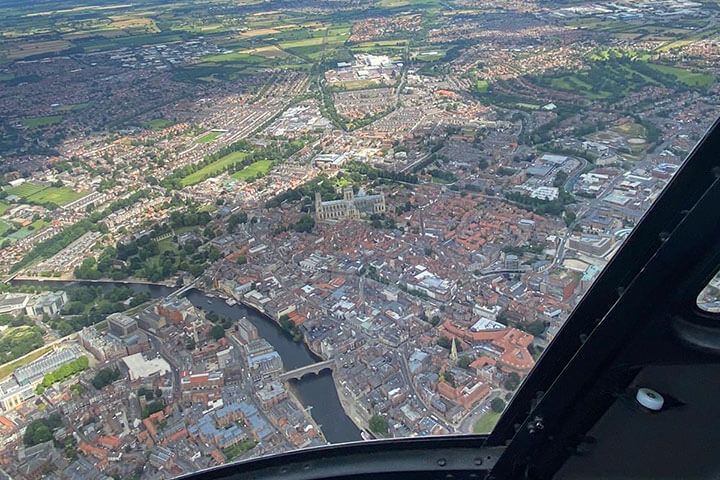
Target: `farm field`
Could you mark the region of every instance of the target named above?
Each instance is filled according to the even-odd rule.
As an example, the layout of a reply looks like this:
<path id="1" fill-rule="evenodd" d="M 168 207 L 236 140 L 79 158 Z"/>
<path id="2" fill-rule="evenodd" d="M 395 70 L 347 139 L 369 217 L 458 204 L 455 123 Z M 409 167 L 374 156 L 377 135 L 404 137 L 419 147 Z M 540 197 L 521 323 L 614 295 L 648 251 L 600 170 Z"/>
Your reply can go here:
<path id="1" fill-rule="evenodd" d="M 234 179 L 246 181 L 255 177 L 259 175 L 265 175 L 269 171 L 272 166 L 272 160 L 260 160 L 249 165 L 237 172 L 232 175 Z"/>
<path id="2" fill-rule="evenodd" d="M 47 40 L 49 41 L 29 42 L 20 42 L 8 46 L 7 53 L 8 59 L 16 60 L 25 58 L 36 55 L 60 52 L 69 48 L 72 46 L 71 42 L 64 40 Z"/>
<path id="3" fill-rule="evenodd" d="M 219 174 L 227 167 L 243 160 L 247 154 L 244 152 L 233 152 L 205 166 L 201 169 L 181 179 L 181 183 L 183 187 L 194 185 Z"/>

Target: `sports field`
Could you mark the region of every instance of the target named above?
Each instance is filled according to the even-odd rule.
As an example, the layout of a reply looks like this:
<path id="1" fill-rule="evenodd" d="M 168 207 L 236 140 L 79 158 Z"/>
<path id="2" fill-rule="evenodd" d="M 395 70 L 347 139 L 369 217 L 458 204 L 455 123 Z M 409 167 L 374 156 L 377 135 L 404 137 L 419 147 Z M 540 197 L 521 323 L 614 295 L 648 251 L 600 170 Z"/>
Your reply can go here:
<path id="1" fill-rule="evenodd" d="M 63 121 L 63 115 L 49 115 L 51 116 L 33 117 L 29 117 L 22 120 L 23 125 L 29 128 L 34 128 L 47 126 L 57 124 Z"/>
<path id="2" fill-rule="evenodd" d="M 500 414 L 493 411 L 489 411 L 481 417 L 474 425 L 473 430 L 474 433 L 489 433 L 492 431 L 500 416 Z"/>
<path id="3" fill-rule="evenodd" d="M 246 181 L 255 177 L 265 175 L 269 171 L 272 166 L 272 160 L 260 160 L 249 165 L 237 172 L 232 175 L 233 178 Z"/>
<path id="4" fill-rule="evenodd" d="M 247 154 L 244 152 L 233 152 L 207 165 L 201 169 L 183 178 L 181 181 L 183 187 L 194 185 L 219 174 L 227 167 L 243 160 Z"/>
<path id="5" fill-rule="evenodd" d="M 81 198 L 85 193 L 75 191 L 67 187 L 49 187 L 29 182 L 13 187 L 9 187 L 4 190 L 9 194 L 16 196 L 29 203 L 42 204 L 52 203 L 61 206 Z"/>
<path id="6" fill-rule="evenodd" d="M 221 132 L 212 131 L 205 134 L 199 138 L 197 139 L 197 143 L 203 144 L 206 143 L 210 143 L 217 139 L 221 134 Z"/>
<path id="7" fill-rule="evenodd" d="M 161 118 L 157 118 L 144 122 L 143 126 L 152 130 L 160 130 L 168 127 L 174 124 L 173 121 Z"/>

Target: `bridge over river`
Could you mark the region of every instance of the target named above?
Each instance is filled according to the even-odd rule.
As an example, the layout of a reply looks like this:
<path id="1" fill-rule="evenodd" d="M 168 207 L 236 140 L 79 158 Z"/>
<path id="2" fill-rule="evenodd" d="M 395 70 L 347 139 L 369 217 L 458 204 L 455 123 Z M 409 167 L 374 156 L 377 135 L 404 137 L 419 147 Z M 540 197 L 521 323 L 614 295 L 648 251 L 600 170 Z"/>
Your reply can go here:
<path id="1" fill-rule="evenodd" d="M 329 360 L 325 361 L 319 362 L 300 367 L 284 373 L 279 376 L 280 381 L 284 381 L 292 379 L 299 380 L 304 376 L 310 373 L 318 374 L 324 370 L 333 370 L 335 366 L 334 360 Z"/>

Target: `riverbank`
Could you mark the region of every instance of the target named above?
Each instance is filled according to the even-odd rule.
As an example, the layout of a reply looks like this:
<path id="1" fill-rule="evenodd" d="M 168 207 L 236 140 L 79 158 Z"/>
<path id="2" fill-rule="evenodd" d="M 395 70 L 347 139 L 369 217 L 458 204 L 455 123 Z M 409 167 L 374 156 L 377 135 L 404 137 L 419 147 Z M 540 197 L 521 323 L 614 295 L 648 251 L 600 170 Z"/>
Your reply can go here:
<path id="1" fill-rule="evenodd" d="M 245 316 L 256 327 L 260 336 L 266 339 L 280 355 L 286 370 L 291 370 L 321 361 L 322 357 L 313 352 L 305 342 L 294 342 L 278 324 L 267 315 L 251 307 L 243 304 L 229 305 L 214 291 L 205 292 L 193 287 L 183 294 L 196 307 L 236 321 Z M 311 409 L 311 415 L 329 443 L 342 443 L 362 440 L 360 427 L 348 416 L 340 400 L 332 374 L 326 371 L 317 375 L 311 374 L 298 381 L 293 381 L 296 389 L 296 397 L 304 407 Z M 48 280 L 40 281 L 35 280 L 13 281 L 17 284 L 33 285 L 46 288 L 61 288 L 72 285 L 96 285 L 108 288 L 127 286 L 138 292 L 147 291 L 154 299 L 166 297 L 177 289 L 162 285 L 139 283 L 99 282 L 88 282 L 81 280 Z"/>
<path id="2" fill-rule="evenodd" d="M 40 277 L 14 276 L 8 283 L 17 282 L 28 282 L 49 283 L 53 282 L 72 283 L 101 284 L 115 284 L 130 285 L 134 284 L 172 288 L 175 287 L 179 288 L 182 286 L 177 286 L 170 282 L 155 282 L 139 279 L 133 279 L 115 280 L 107 278 L 103 279 L 79 279 L 72 277 Z"/>
<path id="3" fill-rule="evenodd" d="M 344 388 L 337 380 L 333 374 L 329 374 L 339 402 L 346 417 L 350 419 L 359 432 L 366 432 L 367 428 L 367 420 L 358 413 L 354 399 L 349 398 L 345 393 Z M 252 305 L 248 304 L 241 299 L 237 301 L 242 307 L 259 315 L 276 325 L 289 340 L 294 342 L 282 327 L 280 323 L 265 313 L 259 310 Z M 315 350 L 304 336 L 302 342 L 295 342 L 297 344 L 302 344 L 311 354 L 317 362 L 329 360 L 319 352 Z M 228 298 L 225 293 L 217 290 L 206 292 L 216 296 L 221 299 Z M 293 381 L 288 381 L 288 387 L 294 388 Z M 305 382 L 307 377 L 305 377 L 299 382 Z M 286 366 L 285 370 L 292 370 Z M 203 290 L 196 289 L 198 292 Z"/>
<path id="4" fill-rule="evenodd" d="M 294 387 L 288 381 L 287 390 L 289 399 L 297 406 L 305 412 L 306 416 L 315 430 L 317 431 L 319 436 L 326 444 L 329 443 L 326 438 L 322 430 L 315 420 L 312 416 L 309 410 L 299 399 L 296 392 Z M 305 446 L 299 447 L 304 449 Z"/>

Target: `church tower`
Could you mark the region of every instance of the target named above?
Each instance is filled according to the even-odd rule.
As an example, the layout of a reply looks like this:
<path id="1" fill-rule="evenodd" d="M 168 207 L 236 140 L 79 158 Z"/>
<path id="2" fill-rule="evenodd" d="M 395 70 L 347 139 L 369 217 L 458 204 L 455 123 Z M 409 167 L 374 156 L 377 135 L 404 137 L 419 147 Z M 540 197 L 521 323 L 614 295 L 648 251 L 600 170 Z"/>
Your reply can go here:
<path id="1" fill-rule="evenodd" d="M 450 359 L 452 360 L 453 364 L 457 364 L 458 358 L 458 354 L 456 342 L 455 338 L 453 338 L 452 341 L 450 355 Z"/>

